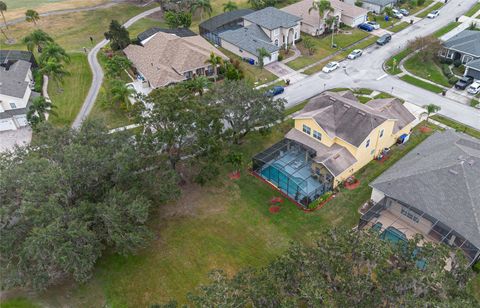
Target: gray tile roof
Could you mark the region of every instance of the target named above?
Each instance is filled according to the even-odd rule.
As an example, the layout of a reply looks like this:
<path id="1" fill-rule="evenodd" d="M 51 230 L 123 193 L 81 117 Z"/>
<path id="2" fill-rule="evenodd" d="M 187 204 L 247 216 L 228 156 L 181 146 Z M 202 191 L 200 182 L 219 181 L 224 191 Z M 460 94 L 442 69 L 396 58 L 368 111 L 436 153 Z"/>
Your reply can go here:
<path id="1" fill-rule="evenodd" d="M 463 53 L 467 53 L 475 56 L 480 57 L 480 31 L 469 30 L 465 30 L 445 41 L 443 45 L 447 48 L 456 50 Z"/>
<path id="2" fill-rule="evenodd" d="M 469 62 L 464 65 L 467 67 L 472 68 L 476 70 L 480 71 L 480 58 Z"/>
<path id="3" fill-rule="evenodd" d="M 249 21 L 262 27 L 266 28 L 270 30 L 276 29 L 280 27 L 287 28 L 295 26 L 302 18 L 285 12 L 280 10 L 273 7 L 267 7 L 263 9 L 244 16 L 244 19 Z"/>
<path id="4" fill-rule="evenodd" d="M 29 71 L 31 67 L 31 63 L 23 60 L 19 60 L 14 63 L 7 69 L 4 65 L 0 66 L 0 93 L 4 95 L 20 98 L 23 98 L 27 89 L 29 85 L 25 80 Z"/>
<path id="5" fill-rule="evenodd" d="M 18 60 L 22 60 L 27 61 L 31 63 L 33 67 L 36 67 L 36 62 L 32 52 L 28 51 L 20 50 L 0 50 L 0 63 L 6 63 L 4 62 L 10 61 L 14 62 Z"/>
<path id="6" fill-rule="evenodd" d="M 467 135 L 449 130 L 443 132 L 437 132 L 411 151 L 374 181 L 371 186 L 383 192 L 388 196 L 414 207 L 434 217 L 455 230 L 480 249 L 480 140 L 474 138 Z"/>
<path id="7" fill-rule="evenodd" d="M 329 147 L 316 140 L 304 133 L 294 128 L 285 135 L 285 138 L 298 142 L 316 151 L 315 162 L 323 164 L 335 177 L 339 175 L 353 165 L 357 161 L 349 151 L 342 146 L 335 144 L 333 146 Z"/>
<path id="8" fill-rule="evenodd" d="M 241 9 L 239 10 L 235 10 L 230 12 L 226 12 L 215 16 L 199 24 L 199 28 L 205 29 L 210 32 L 214 32 L 225 25 L 233 22 L 237 20 L 241 20 L 245 16 L 255 11 L 251 9 Z"/>
<path id="9" fill-rule="evenodd" d="M 258 57 L 258 49 L 264 48 L 270 53 L 272 53 L 279 50 L 280 48 L 271 43 L 270 39 L 263 31 L 258 25 L 252 24 L 252 25 L 238 29 L 234 30 L 229 30 L 224 32 L 219 35 L 221 39 L 230 43 Z"/>
<path id="10" fill-rule="evenodd" d="M 329 92 L 327 91 L 311 99 L 302 110 L 295 118 L 313 118 L 326 132 L 332 138 L 336 136 L 357 147 L 367 138 L 371 131 L 387 120 L 395 120 L 394 133 L 402 129 L 408 124 L 414 121 L 415 117 L 408 109 L 404 107 L 401 101 L 397 99 L 385 99 L 373 100 L 367 104 L 363 104 L 359 103 L 356 97 L 350 91 L 338 92 Z"/>
<path id="11" fill-rule="evenodd" d="M 179 37 L 186 37 L 198 35 L 195 33 L 187 28 L 180 28 L 168 29 L 156 27 L 152 27 L 143 32 L 139 34 L 138 34 L 137 38 L 140 42 L 146 39 L 159 32 L 162 32 L 176 35 Z"/>

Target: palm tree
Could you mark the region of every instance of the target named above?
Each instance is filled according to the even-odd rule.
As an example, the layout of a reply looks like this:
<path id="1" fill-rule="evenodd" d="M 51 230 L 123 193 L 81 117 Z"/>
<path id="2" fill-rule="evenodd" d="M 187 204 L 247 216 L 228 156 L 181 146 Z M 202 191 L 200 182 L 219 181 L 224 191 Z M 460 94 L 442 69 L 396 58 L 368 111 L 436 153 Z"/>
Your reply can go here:
<path id="1" fill-rule="evenodd" d="M 4 23 L 6 27 L 6 29 L 8 29 L 8 25 L 5 18 L 4 13 L 6 10 L 7 12 L 7 6 L 5 2 L 4 1 L 0 1 L 0 14 L 2 15 Z"/>
<path id="2" fill-rule="evenodd" d="M 39 58 L 40 63 L 44 63 L 50 61 L 50 60 L 54 60 L 58 62 L 63 62 L 61 61 L 68 63 L 70 62 L 70 57 L 62 47 L 57 44 L 53 42 L 48 42 L 46 46 L 43 49 L 41 54 Z"/>
<path id="3" fill-rule="evenodd" d="M 49 61 L 42 63 L 42 65 L 39 71 L 42 75 L 47 75 L 51 80 L 55 81 L 57 86 L 57 90 L 60 90 L 60 83 L 63 83 L 63 78 L 69 74 L 64 68 L 63 64 L 53 59 L 50 59 Z"/>
<path id="4" fill-rule="evenodd" d="M 57 114 L 51 109 L 56 108 L 51 102 L 46 100 L 44 96 L 38 96 L 33 99 L 29 107 L 27 114 L 27 119 L 31 127 L 35 129 L 38 124 L 46 120 L 46 114 L 55 115 Z"/>
<path id="5" fill-rule="evenodd" d="M 216 78 L 218 77 L 218 65 L 220 65 L 223 63 L 223 59 L 219 56 L 216 55 L 212 52 L 211 51 L 210 58 L 205 62 L 212 65 L 214 70 L 214 82 L 216 82 Z"/>
<path id="6" fill-rule="evenodd" d="M 135 91 L 131 88 L 126 85 L 123 81 L 119 80 L 113 80 L 111 81 L 110 82 L 110 97 L 112 102 L 117 104 L 128 109 L 129 104 L 131 103 L 129 98 L 133 95 Z"/>
<path id="7" fill-rule="evenodd" d="M 439 111 L 440 111 L 441 107 L 437 105 L 433 104 L 427 104 L 429 105 L 424 105 L 423 108 L 427 110 L 422 114 L 427 114 L 426 123 L 428 123 L 430 115 Z"/>
<path id="8" fill-rule="evenodd" d="M 258 54 L 259 64 L 260 68 L 263 69 L 264 65 L 264 59 L 265 57 L 269 57 L 272 55 L 264 48 L 259 48 L 261 49 L 257 49 Z"/>
<path id="9" fill-rule="evenodd" d="M 30 9 L 25 12 L 26 21 L 29 22 L 33 22 L 35 26 L 36 24 L 37 26 L 37 21 L 40 20 L 40 17 L 38 12 L 34 10 Z"/>
<path id="10" fill-rule="evenodd" d="M 223 4 L 223 11 L 225 12 L 229 11 L 227 12 L 233 11 L 238 9 L 238 7 L 236 3 L 232 1 L 228 1 L 228 2 Z"/>
<path id="11" fill-rule="evenodd" d="M 316 46 L 311 38 L 312 37 L 306 36 L 303 39 L 303 46 L 308 50 L 309 54 L 309 55 L 313 55 L 316 50 Z"/>
<path id="12" fill-rule="evenodd" d="M 193 14 L 198 10 L 200 10 L 200 13 L 201 21 L 203 21 L 203 16 L 204 12 L 207 12 L 210 17 L 211 15 L 213 10 L 211 5 L 210 0 L 195 0 L 195 1 L 191 6 L 191 13 Z"/>
<path id="13" fill-rule="evenodd" d="M 330 1 L 326 0 L 319 0 L 317 1 L 313 1 L 312 5 L 313 6 L 309 8 L 309 15 L 312 10 L 313 10 L 317 11 L 319 16 L 319 28 L 322 28 L 322 24 L 324 21 L 326 16 L 324 16 L 334 11 L 334 9 L 331 5 Z"/>
<path id="14" fill-rule="evenodd" d="M 4 35 L 7 41 L 9 41 L 9 38 L 6 33 L 2 28 L 0 28 L 0 32 Z"/>
<path id="15" fill-rule="evenodd" d="M 183 83 L 186 89 L 195 94 L 198 93 L 201 97 L 203 94 L 205 89 L 207 89 L 211 86 L 211 82 L 209 79 L 204 76 L 201 76 L 194 78 Z"/>
<path id="16" fill-rule="evenodd" d="M 34 47 L 37 47 L 38 52 L 41 52 L 43 47 L 48 43 L 52 43 L 54 40 L 45 32 L 39 29 L 36 29 L 22 40 L 24 44 L 26 44 L 27 48 L 29 51 L 33 51 Z"/>

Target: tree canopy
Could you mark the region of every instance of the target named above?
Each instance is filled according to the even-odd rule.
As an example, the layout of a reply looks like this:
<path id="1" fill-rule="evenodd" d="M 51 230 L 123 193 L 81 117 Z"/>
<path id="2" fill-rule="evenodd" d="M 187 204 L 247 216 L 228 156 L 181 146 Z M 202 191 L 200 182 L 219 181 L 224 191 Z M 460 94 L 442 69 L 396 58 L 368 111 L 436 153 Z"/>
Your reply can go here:
<path id="1" fill-rule="evenodd" d="M 106 248 L 119 253 L 130 253 L 145 245 L 150 235 L 146 223 L 153 200 L 162 202 L 176 196 L 178 192 L 176 177 L 167 164 L 151 159 L 152 155 L 136 145 L 127 133 L 109 134 L 104 126 L 95 122 L 85 122 L 79 131 L 65 128 L 56 128 L 46 125 L 40 127 L 30 146 L 0 154 L 0 238 L 1 262 L 0 271 L 2 288 L 21 286 L 42 289 L 64 277 L 71 277 L 80 282 L 89 278 L 95 263 Z"/>
<path id="2" fill-rule="evenodd" d="M 114 50 L 121 50 L 125 48 L 131 43 L 128 30 L 123 26 L 116 20 L 112 20 L 109 27 L 109 31 L 104 33 L 105 38 L 111 41 L 111 48 Z"/>
<path id="3" fill-rule="evenodd" d="M 466 265 L 464 257 L 460 252 L 452 255 L 450 249 L 444 245 L 438 245 L 426 242 L 419 248 L 419 237 L 402 244 L 394 244 L 380 239 L 377 232 L 372 233 L 344 230 L 329 230 L 321 234 L 313 245 L 303 246 L 295 244 L 285 253 L 262 269 L 245 269 L 229 280 L 223 271 L 214 271 L 211 275 L 211 283 L 200 287 L 198 291 L 187 296 L 192 307 L 425 307 L 473 307 L 478 303 L 466 289 L 472 273 Z M 445 270 L 447 260 L 451 260 L 451 270 Z M 426 266 L 420 269 L 417 262 L 425 262 Z M 176 303 L 172 302 L 164 307 L 176 307 Z"/>

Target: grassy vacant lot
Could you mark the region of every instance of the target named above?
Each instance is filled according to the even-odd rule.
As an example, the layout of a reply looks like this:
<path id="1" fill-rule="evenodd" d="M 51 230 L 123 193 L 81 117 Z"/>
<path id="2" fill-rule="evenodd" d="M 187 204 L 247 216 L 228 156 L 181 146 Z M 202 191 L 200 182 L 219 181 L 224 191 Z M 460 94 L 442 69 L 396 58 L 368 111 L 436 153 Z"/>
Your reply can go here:
<path id="1" fill-rule="evenodd" d="M 431 81 L 446 87 L 451 87 L 451 85 L 448 81 L 448 79 L 443 73 L 441 68 L 437 62 L 433 61 L 424 61 L 421 57 L 421 52 L 414 55 L 408 59 L 404 62 L 404 67 L 411 73 L 417 76 Z"/>
<path id="2" fill-rule="evenodd" d="M 418 14 L 417 17 L 422 18 L 426 17 L 429 13 L 435 10 L 438 10 L 444 6 L 444 3 L 442 2 L 436 2 L 431 8 L 424 11 Z"/>
<path id="3" fill-rule="evenodd" d="M 85 53 L 71 53 L 71 62 L 65 66 L 70 75 L 64 78 L 64 83 L 60 85 L 60 90 L 55 82 L 49 82 L 48 92 L 53 103 L 56 107 L 55 111 L 58 116 L 51 116 L 48 120 L 56 125 L 71 125 L 81 107 L 86 96 L 92 80 L 92 76 Z"/>
<path id="4" fill-rule="evenodd" d="M 434 33 L 434 36 L 438 38 L 444 35 L 449 32 L 455 28 L 462 23 L 458 22 L 451 22 L 446 26 L 438 30 Z"/>
<path id="5" fill-rule="evenodd" d="M 91 48 L 90 36 L 93 36 L 95 45 L 104 38 L 104 32 L 108 30 L 108 26 L 112 19 L 116 19 L 120 22 L 124 22 L 130 18 L 146 10 L 152 8 L 152 6 L 140 7 L 128 4 L 117 5 L 111 8 L 94 10 L 94 11 L 71 13 L 54 16 L 42 17 L 38 23 L 38 27 L 51 35 L 55 40 L 59 44 L 68 51 L 83 51 L 83 47 Z M 9 27 L 8 36 L 15 38 L 18 44 L 7 47 L 15 49 L 23 49 L 26 47 L 19 43 L 21 39 L 35 29 L 34 24 L 23 22 Z M 0 45 L 6 46 L 4 36 L 1 37 Z"/>
<path id="6" fill-rule="evenodd" d="M 448 118 L 437 114 L 431 117 L 432 119 L 444 124 L 455 129 L 456 131 L 460 131 L 472 136 L 480 139 L 480 131 L 474 129 L 461 123 L 460 123 Z"/>
<path id="7" fill-rule="evenodd" d="M 337 44 L 337 48 L 331 48 L 331 35 L 322 36 L 321 38 L 314 37 L 310 37 L 312 41 L 315 45 L 316 49 L 313 55 L 309 55 L 308 50 L 306 50 L 302 42 L 298 43 L 297 46 L 300 50 L 302 54 L 302 56 L 286 64 L 293 69 L 297 70 L 321 60 L 322 59 L 343 48 L 345 48 L 369 36 L 367 32 L 357 29 L 353 29 L 341 34 L 334 35 L 334 43 Z M 308 36 L 304 34 L 304 38 Z"/>
<path id="8" fill-rule="evenodd" d="M 416 78 L 409 75 L 405 75 L 400 78 L 400 79 L 404 80 L 404 81 L 416 86 L 435 93 L 440 93 L 444 90 L 443 89 L 437 86 L 426 82 Z"/>
<path id="9" fill-rule="evenodd" d="M 477 12 L 480 10 L 480 3 L 476 3 L 466 14 L 465 12 L 465 16 L 471 17 Z"/>
<path id="10" fill-rule="evenodd" d="M 408 48 L 404 50 L 393 56 L 385 62 L 385 66 L 387 73 L 394 75 L 400 74 L 402 71 L 399 67 L 399 63 L 412 52 Z"/>

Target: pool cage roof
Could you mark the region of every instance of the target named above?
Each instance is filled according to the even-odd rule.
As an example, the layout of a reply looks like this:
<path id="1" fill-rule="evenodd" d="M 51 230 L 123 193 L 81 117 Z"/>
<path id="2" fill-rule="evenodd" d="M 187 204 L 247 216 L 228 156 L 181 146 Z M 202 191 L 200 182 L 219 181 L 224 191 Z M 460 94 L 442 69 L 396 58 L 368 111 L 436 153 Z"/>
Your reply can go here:
<path id="1" fill-rule="evenodd" d="M 443 243 L 453 247 L 460 248 L 469 260 L 471 266 L 480 257 L 480 249 L 473 244 L 460 234 L 437 219 L 414 207 L 391 198 L 385 197 L 379 202 L 370 207 L 360 218 L 359 229 L 368 225 L 372 226 L 380 220 L 377 220 L 385 210 L 389 208 L 391 203 L 395 202 L 408 210 L 396 213 L 388 211 L 389 219 L 381 219 L 382 224 L 381 231 L 383 231 L 389 227 L 394 227 L 402 231 L 407 231 L 407 233 L 422 233 L 424 239 L 439 243 Z M 406 217 L 416 223 L 414 227 L 404 223 Z M 429 231 L 425 234 L 419 230 L 427 230 Z M 426 225 L 425 219 L 432 223 Z M 385 226 L 384 222 L 390 222 Z"/>

